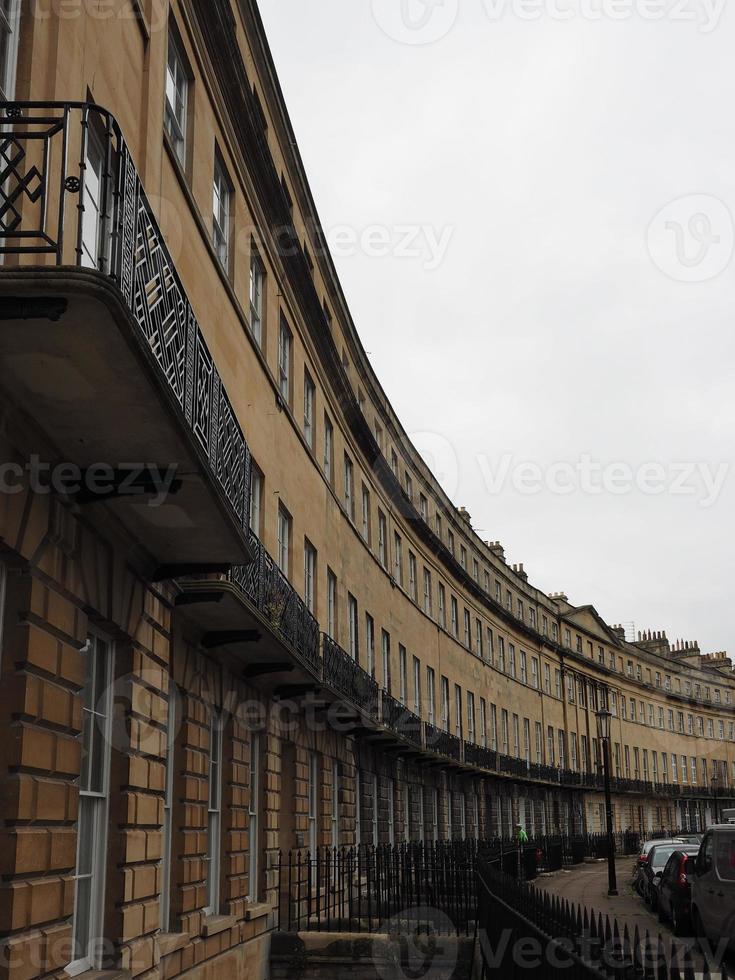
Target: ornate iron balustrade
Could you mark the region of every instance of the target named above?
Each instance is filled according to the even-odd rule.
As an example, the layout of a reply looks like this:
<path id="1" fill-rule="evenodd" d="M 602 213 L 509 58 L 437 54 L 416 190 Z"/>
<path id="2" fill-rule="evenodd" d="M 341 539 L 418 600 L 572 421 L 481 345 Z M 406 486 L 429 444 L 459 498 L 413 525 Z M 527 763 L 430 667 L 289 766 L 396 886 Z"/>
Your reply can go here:
<path id="1" fill-rule="evenodd" d="M 464 760 L 466 764 L 474 766 L 490 771 L 497 771 L 497 753 L 490 749 L 484 746 L 480 746 L 474 743 L 466 741 L 464 747 Z"/>
<path id="2" fill-rule="evenodd" d="M 424 726 L 426 748 L 436 753 L 461 762 L 462 754 L 462 743 L 460 739 L 443 730 L 439 729 L 425 721 Z"/>
<path id="3" fill-rule="evenodd" d="M 404 705 L 390 695 L 386 690 L 381 693 L 381 717 L 383 724 L 399 735 L 407 739 L 418 746 L 422 745 L 422 724 L 421 719 Z"/>
<path id="4" fill-rule="evenodd" d="M 0 103 L 0 255 L 17 257 L 19 267 L 29 266 L 28 256 L 42 257 L 35 265 L 77 266 L 95 270 L 116 282 L 177 408 L 205 454 L 212 474 L 245 531 L 249 522 L 250 453 L 231 404 L 146 195 L 118 123 L 108 111 L 88 103 Z M 88 172 L 91 153 L 99 160 L 99 192 L 89 191 Z"/>
<path id="5" fill-rule="evenodd" d="M 248 566 L 235 566 L 230 573 L 231 580 L 240 588 L 251 603 L 265 618 L 275 633 L 282 639 L 288 642 L 317 675 L 321 677 L 320 641 L 319 624 L 253 531 L 249 530 L 249 544 L 255 558 Z"/>
<path id="6" fill-rule="evenodd" d="M 372 718 L 377 720 L 379 691 L 377 682 L 365 671 L 329 636 L 323 633 L 323 674 L 324 680 L 360 708 Z"/>

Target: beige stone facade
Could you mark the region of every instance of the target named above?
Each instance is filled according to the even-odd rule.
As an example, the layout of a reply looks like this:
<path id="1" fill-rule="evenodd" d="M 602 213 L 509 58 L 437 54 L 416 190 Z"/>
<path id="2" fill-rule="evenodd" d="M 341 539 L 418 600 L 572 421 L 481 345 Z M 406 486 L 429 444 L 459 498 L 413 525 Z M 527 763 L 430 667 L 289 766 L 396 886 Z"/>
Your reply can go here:
<path id="1" fill-rule="evenodd" d="M 0 977 L 16 980 L 106 968 L 144 977 L 266 976 L 268 938 L 284 909 L 278 854 L 329 846 L 508 835 L 519 820 L 533 833 L 600 831 L 603 826 L 595 710 L 607 705 L 613 713 L 612 771 L 616 828 L 702 827 L 735 792 L 735 678 L 728 658 L 649 632 L 632 642 L 593 609 L 534 589 L 522 566 L 508 567 L 500 544 L 479 540 L 466 513 L 453 507 L 411 444 L 371 369 L 327 252 L 255 3 L 244 0 L 115 0 L 66 5 L 18 3 L 3 90 L 12 97 L 3 122 L 5 177 L 0 294 L 0 622 L 2 739 L 0 743 Z M 120 472 L 137 461 L 174 468 L 177 481 L 159 507 L 145 474 L 126 490 Z M 84 483 L 97 462 L 114 470 L 114 493 L 52 484 L 60 464 L 72 464 Z M 84 917 L 103 942 L 89 946 Z M 32 459 L 48 464 L 40 484 Z"/>

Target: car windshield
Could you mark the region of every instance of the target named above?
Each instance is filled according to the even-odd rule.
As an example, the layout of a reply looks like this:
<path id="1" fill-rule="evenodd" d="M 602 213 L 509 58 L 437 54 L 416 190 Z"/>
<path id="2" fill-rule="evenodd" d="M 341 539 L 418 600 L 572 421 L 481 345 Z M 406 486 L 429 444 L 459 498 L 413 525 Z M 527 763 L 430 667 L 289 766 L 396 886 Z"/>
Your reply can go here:
<path id="1" fill-rule="evenodd" d="M 658 840 L 654 839 L 645 842 L 643 846 L 642 853 L 646 855 L 655 847 L 660 846 L 664 843 L 674 843 L 673 839 L 667 840 Z"/>
<path id="2" fill-rule="evenodd" d="M 673 845 L 669 847 L 657 847 L 652 851 L 649 859 L 651 866 L 655 869 L 662 869 L 666 864 L 669 858 L 677 848 Z"/>
<path id="3" fill-rule="evenodd" d="M 717 871 L 721 879 L 731 881 L 735 880 L 735 831 L 731 834 L 723 834 L 718 837 L 716 843 L 716 861 Z"/>

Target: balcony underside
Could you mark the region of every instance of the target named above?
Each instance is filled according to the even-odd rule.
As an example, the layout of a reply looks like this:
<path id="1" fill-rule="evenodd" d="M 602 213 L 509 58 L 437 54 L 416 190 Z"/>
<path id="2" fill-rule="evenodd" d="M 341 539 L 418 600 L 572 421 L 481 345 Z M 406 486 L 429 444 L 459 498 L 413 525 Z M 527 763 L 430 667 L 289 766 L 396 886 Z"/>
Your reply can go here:
<path id="1" fill-rule="evenodd" d="M 31 418 L 39 432 L 38 445 L 24 445 L 24 455 L 37 454 L 44 463 L 72 463 L 83 472 L 102 463 L 118 474 L 113 494 L 85 488 L 80 495 L 70 494 L 71 500 L 91 509 L 104 508 L 113 513 L 150 558 L 151 566 L 213 565 L 249 562 L 251 557 L 246 534 L 211 468 L 210 455 L 196 437 L 195 426 L 186 424 L 185 411 L 161 376 L 160 367 L 114 282 L 98 273 L 75 268 L 42 267 L 31 269 L 6 269 L 0 272 L 0 390 L 21 412 Z M 134 469 L 148 465 L 160 474 L 164 488 L 167 476 L 173 479 L 172 491 L 153 506 L 157 493 L 149 480 L 129 495 Z M 94 486 L 108 485 L 102 478 Z M 184 367 L 172 364 L 173 371 Z"/>
<path id="2" fill-rule="evenodd" d="M 215 578 L 177 581 L 180 593 L 176 601 L 177 607 L 201 633 L 201 645 L 229 665 L 235 675 L 247 682 L 256 682 L 259 689 L 270 697 L 282 697 L 290 692 L 293 698 L 309 696 L 315 707 L 327 702 L 321 695 L 321 678 L 319 672 L 293 647 L 275 633 L 272 623 L 248 602 L 240 588 L 231 581 Z"/>

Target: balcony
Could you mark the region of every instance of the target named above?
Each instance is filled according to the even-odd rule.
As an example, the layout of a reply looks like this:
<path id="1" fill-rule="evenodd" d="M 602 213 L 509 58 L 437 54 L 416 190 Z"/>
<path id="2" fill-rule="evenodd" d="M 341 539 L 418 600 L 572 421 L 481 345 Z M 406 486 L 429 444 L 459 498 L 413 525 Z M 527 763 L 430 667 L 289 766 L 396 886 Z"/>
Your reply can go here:
<path id="1" fill-rule="evenodd" d="M 234 410 L 156 220 L 119 127 L 109 112 L 86 103 L 0 104 L 0 398 L 10 405 L 25 429 L 23 451 L 51 465 L 71 466 L 78 479 L 70 485 L 51 482 L 51 489 L 81 506 L 94 507 L 98 519 L 124 525 L 151 574 L 163 568 L 226 566 L 251 560 L 247 542 L 250 454 Z M 151 507 L 157 473 L 173 475 L 166 493 Z"/>
<path id="2" fill-rule="evenodd" d="M 353 660 L 351 656 L 327 635 L 323 633 L 323 672 L 324 682 L 355 705 L 369 718 L 377 722 L 378 714 L 379 688 L 376 681 Z"/>
<path id="3" fill-rule="evenodd" d="M 422 723 L 420 717 L 410 710 L 402 703 L 391 696 L 387 691 L 382 691 L 381 696 L 381 717 L 383 725 L 402 738 L 418 747 L 422 746 Z"/>
<path id="4" fill-rule="evenodd" d="M 465 742 L 464 751 L 464 759 L 466 764 L 487 771 L 496 771 L 498 762 L 497 753 L 487 747 L 481 746 L 471 742 Z"/>
<path id="5" fill-rule="evenodd" d="M 432 752 L 458 762 L 462 760 L 462 741 L 457 737 L 426 722 L 424 724 L 426 750 Z"/>
<path id="6" fill-rule="evenodd" d="M 321 675 L 320 638 L 319 623 L 252 530 L 249 535 L 250 549 L 255 558 L 249 565 L 233 567 L 229 577 L 242 591 L 247 598 L 263 617 L 276 635 L 295 650 L 301 660 Z"/>

